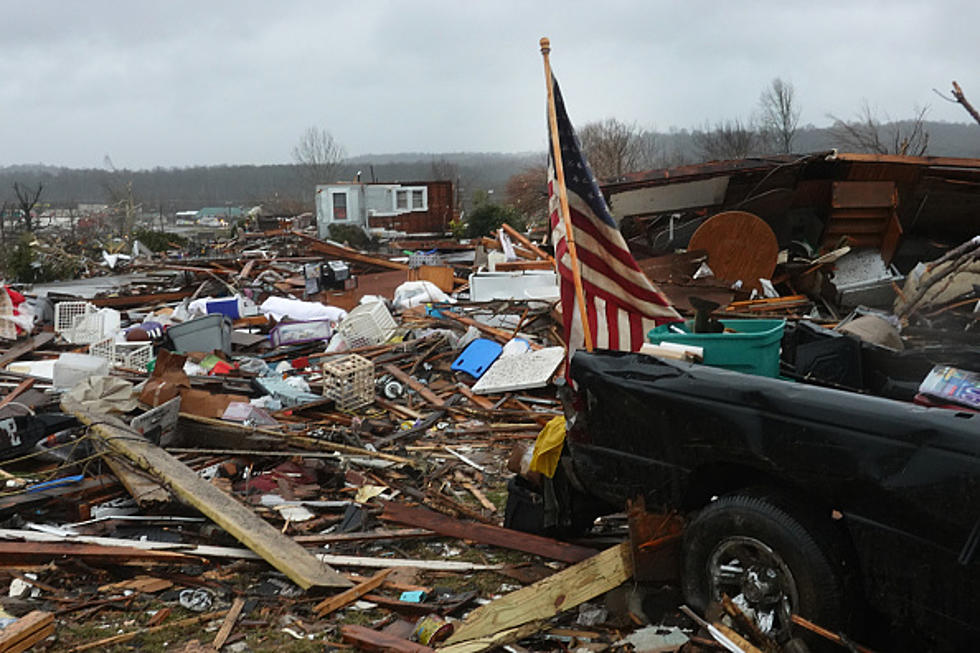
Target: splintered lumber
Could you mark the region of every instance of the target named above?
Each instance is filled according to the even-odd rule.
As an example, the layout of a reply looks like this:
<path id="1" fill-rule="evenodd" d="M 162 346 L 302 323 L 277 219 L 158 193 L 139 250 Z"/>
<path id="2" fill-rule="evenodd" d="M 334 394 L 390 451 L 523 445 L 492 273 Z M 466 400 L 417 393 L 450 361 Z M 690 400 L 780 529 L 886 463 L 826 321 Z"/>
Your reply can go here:
<path id="1" fill-rule="evenodd" d="M 429 388 L 422 384 L 413 377 L 403 371 L 395 365 L 388 363 L 383 366 L 383 369 L 399 381 L 407 385 L 429 403 L 438 408 L 446 408 L 446 403 L 432 392 Z"/>
<path id="2" fill-rule="evenodd" d="M 0 541 L 0 566 L 19 566 L 44 563 L 63 558 L 83 559 L 91 562 L 95 561 L 103 563 L 121 563 L 135 560 L 165 563 L 187 563 L 200 562 L 199 558 L 181 552 L 162 550 L 149 550 L 137 547 L 117 546 L 110 546 L 81 542 L 64 541 L 58 542 L 32 542 L 29 547 L 19 541 Z"/>
<path id="3" fill-rule="evenodd" d="M 545 627 L 547 622 L 537 621 L 508 629 L 490 635 L 439 648 L 439 653 L 476 653 L 515 642 L 526 637 L 530 637 Z"/>
<path id="4" fill-rule="evenodd" d="M 135 295 L 94 298 L 86 301 L 97 307 L 126 308 L 149 306 L 154 306 L 160 304 L 177 301 L 191 296 L 194 291 L 186 290 L 179 291 L 155 293 Z"/>
<path id="5" fill-rule="evenodd" d="M 629 542 L 624 542 L 538 582 L 509 594 L 473 610 L 457 628 L 455 633 L 446 641 L 446 645 L 459 644 L 482 638 L 538 620 L 548 619 L 561 611 L 567 610 L 617 587 L 630 578 L 632 572 Z"/>
<path id="6" fill-rule="evenodd" d="M 297 543 L 222 490 L 201 478 L 196 472 L 162 449 L 146 440 L 135 431 L 117 419 L 88 411 L 77 402 L 64 397 L 61 407 L 90 427 L 91 436 L 103 442 L 114 452 L 123 456 L 161 481 L 181 500 L 193 506 L 304 589 L 315 587 L 351 587 L 351 582 L 317 559 Z"/>
<path id="7" fill-rule="evenodd" d="M 391 568 L 405 567 L 429 571 L 471 572 L 476 571 L 497 571 L 505 566 L 498 564 L 480 564 L 461 561 L 394 558 L 379 558 L 334 554 L 317 554 L 318 558 L 330 564 L 341 566 L 384 568 L 393 567 Z"/>
<path id="8" fill-rule="evenodd" d="M 828 630 L 798 615 L 794 614 L 790 616 L 793 623 L 842 646 L 849 646 L 850 644 L 844 641 L 841 635 Z M 873 650 L 858 644 L 853 644 L 855 650 L 861 653 L 875 653 Z"/>
<path id="9" fill-rule="evenodd" d="M 470 388 L 470 387 L 462 383 L 458 383 L 456 387 L 458 391 L 472 403 L 479 408 L 486 410 L 493 410 L 493 403 L 487 399 L 474 394 Z"/>
<path id="10" fill-rule="evenodd" d="M 39 642 L 54 634 L 53 613 L 35 610 L 20 618 L 0 631 L 0 653 L 15 653 L 28 650 Z"/>
<path id="11" fill-rule="evenodd" d="M 6 406 L 6 405 L 31 388 L 36 382 L 38 378 L 33 377 L 22 380 L 22 382 L 9 393 L 0 400 L 0 407 Z"/>
<path id="12" fill-rule="evenodd" d="M 282 451 L 277 450 L 284 442 L 300 444 L 348 455 L 374 458 L 411 466 L 417 465 L 419 461 L 390 454 L 313 438 L 284 434 L 278 431 L 256 427 L 249 427 L 217 419 L 193 415 L 186 413 L 180 413 L 180 428 L 187 428 L 193 425 L 198 425 L 208 430 L 208 436 L 214 436 L 214 440 L 219 440 L 222 435 L 227 436 L 226 441 L 233 440 L 238 444 L 234 446 L 221 446 L 205 450 L 195 449 L 191 450 L 172 448 L 170 451 L 212 453 L 219 455 L 283 455 Z M 289 451 L 286 455 L 294 456 L 317 455 L 302 451 Z M 245 447 L 237 446 L 243 442 L 255 445 L 249 450 Z M 260 448 L 268 446 L 268 450 Z M 261 440 L 249 440 L 253 438 Z"/>
<path id="13" fill-rule="evenodd" d="M 10 363 L 33 351 L 42 347 L 53 340 L 56 335 L 52 332 L 43 332 L 22 342 L 16 344 L 1 355 L 0 356 L 0 369 L 4 368 Z"/>
<path id="14" fill-rule="evenodd" d="M 502 226 L 503 230 L 516 240 L 534 253 L 542 259 L 552 264 L 554 263 L 553 258 L 547 253 L 539 248 L 524 235 L 519 232 L 510 225 L 505 222 Z"/>
<path id="15" fill-rule="evenodd" d="M 242 597 L 236 597 L 233 602 L 212 644 L 213 650 L 220 650 L 230 635 L 233 628 L 245 605 L 246 600 Z"/>
<path id="16" fill-rule="evenodd" d="M 158 504 L 166 504 L 172 501 L 172 495 L 162 486 L 145 473 L 135 468 L 124 459 L 110 454 L 102 458 L 140 507 L 146 507 Z"/>
<path id="17" fill-rule="evenodd" d="M 564 562 L 577 563 L 595 555 L 597 551 L 591 548 L 579 546 L 544 537 L 487 524 L 467 522 L 461 521 L 423 507 L 412 507 L 401 503 L 389 502 L 385 506 L 381 518 L 386 520 L 430 530 L 444 535 L 529 553 Z"/>
<path id="18" fill-rule="evenodd" d="M 293 235 L 302 238 L 311 249 L 326 255 L 342 259 L 379 267 L 383 267 L 395 270 L 410 270 L 407 264 L 365 254 L 353 249 L 326 242 L 298 231 L 292 231 Z"/>
<path id="19" fill-rule="evenodd" d="M 435 649 L 379 631 L 358 625 L 343 625 L 341 629 L 341 634 L 344 640 L 354 644 L 360 649 L 368 651 L 389 651 L 397 653 L 435 653 Z"/>
<path id="20" fill-rule="evenodd" d="M 370 578 L 338 594 L 325 599 L 314 607 L 314 612 L 321 618 L 347 605 L 380 586 L 386 578 L 393 570 L 390 568 L 381 571 Z"/>
<path id="21" fill-rule="evenodd" d="M 116 635 L 77 646 L 68 650 L 68 653 L 79 653 L 83 651 L 95 649 L 104 649 L 112 645 L 129 641 L 137 637 L 171 628 L 180 628 L 218 619 L 224 617 L 229 610 L 222 610 L 177 621 Z"/>

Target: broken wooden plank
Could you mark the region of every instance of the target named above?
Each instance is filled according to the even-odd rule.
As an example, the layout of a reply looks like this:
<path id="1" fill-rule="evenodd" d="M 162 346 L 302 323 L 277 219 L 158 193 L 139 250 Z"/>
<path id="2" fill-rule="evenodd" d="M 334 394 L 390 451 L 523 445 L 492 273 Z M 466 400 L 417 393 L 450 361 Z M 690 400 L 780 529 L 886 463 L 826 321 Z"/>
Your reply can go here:
<path id="1" fill-rule="evenodd" d="M 546 252 L 542 250 L 532 242 L 523 234 L 519 232 L 510 225 L 505 223 L 501 225 L 503 230 L 525 247 L 534 253 L 542 259 L 553 265 L 554 261 L 552 257 Z"/>
<path id="2" fill-rule="evenodd" d="M 404 528 L 389 530 L 379 529 L 374 531 L 347 533 L 335 533 L 304 535 L 294 536 L 294 540 L 303 544 L 312 545 L 330 544 L 341 542 L 360 542 L 380 540 L 389 540 L 423 538 L 439 535 L 426 529 L 416 528 Z"/>
<path id="3" fill-rule="evenodd" d="M 596 550 L 563 542 L 549 538 L 521 532 L 492 525 L 460 521 L 423 507 L 412 507 L 400 503 L 388 502 L 381 516 L 382 519 L 427 529 L 452 537 L 472 540 L 477 542 L 530 553 L 555 560 L 572 563 L 576 563 L 596 555 Z"/>
<path id="4" fill-rule="evenodd" d="M 136 560 L 166 563 L 189 563 L 200 562 L 200 558 L 175 551 L 149 550 L 136 547 L 118 546 L 105 546 L 94 544 L 67 541 L 57 542 L 34 542 L 28 547 L 23 542 L 9 541 L 0 541 L 0 566 L 19 566 L 44 563 L 63 558 L 74 558 L 107 563 L 119 563 Z"/>
<path id="5" fill-rule="evenodd" d="M 335 554 L 321 554 L 316 556 L 327 563 L 342 566 L 380 568 L 393 567 L 391 568 L 406 567 L 429 571 L 449 571 L 456 572 L 493 571 L 503 568 L 503 565 L 495 564 L 480 564 L 458 561 L 414 559 L 396 558 L 376 558 Z"/>
<path id="6" fill-rule="evenodd" d="M 492 402 L 485 398 L 474 394 L 470 388 L 470 387 L 462 383 L 458 383 L 456 387 L 460 393 L 476 406 L 484 410 L 493 410 L 494 407 Z"/>
<path id="7" fill-rule="evenodd" d="M 439 648 L 439 653 L 476 653 L 515 642 L 526 637 L 529 637 L 546 627 L 547 623 L 542 621 L 536 621 L 513 628 L 506 629 L 490 635 Z"/>
<path id="8" fill-rule="evenodd" d="M 95 641 L 76 646 L 68 650 L 68 653 L 75 653 L 95 649 L 105 649 L 112 645 L 129 641 L 139 636 L 152 633 L 171 628 L 182 628 L 200 623 L 218 619 L 224 617 L 229 610 L 222 610 L 181 620 L 112 636 Z"/>
<path id="9" fill-rule="evenodd" d="M 242 597 L 236 597 L 226 615 L 223 623 L 213 641 L 212 646 L 214 650 L 219 651 L 227 640 L 230 635 L 233 628 L 245 605 L 246 600 Z"/>
<path id="10" fill-rule="evenodd" d="M 373 651 L 388 651 L 396 653 L 435 653 L 435 649 L 379 631 L 358 625 L 343 625 L 341 629 L 341 634 L 344 640 L 352 643 L 362 650 Z"/>
<path id="11" fill-rule="evenodd" d="M 336 595 L 327 598 L 316 605 L 313 609 L 317 616 L 322 618 L 354 601 L 375 589 L 382 584 L 387 576 L 393 571 L 390 567 L 377 573 L 370 578 Z"/>
<path id="12" fill-rule="evenodd" d="M 407 264 L 365 254 L 353 249 L 326 242 L 298 231 L 293 231 L 292 234 L 303 239 L 312 250 L 334 257 L 373 266 L 397 270 L 410 270 Z"/>
<path id="13" fill-rule="evenodd" d="M 102 441 L 113 451 L 125 457 L 166 484 L 179 499 L 193 506 L 262 557 L 303 589 L 314 587 L 351 587 L 351 582 L 315 558 L 298 544 L 222 490 L 201 478 L 198 474 L 161 448 L 147 441 L 135 431 L 117 419 L 88 411 L 78 403 L 66 397 L 62 402 L 62 408 L 90 427 L 89 433 L 94 438 Z"/>
<path id="14" fill-rule="evenodd" d="M 36 377 L 32 377 L 23 380 L 9 393 L 0 400 L 0 408 L 2 408 L 28 390 L 35 384 L 38 379 Z"/>
<path id="15" fill-rule="evenodd" d="M 121 308 L 144 307 L 142 306 L 150 307 L 161 304 L 178 301 L 192 295 L 194 291 L 186 290 L 166 292 L 124 296 L 103 297 L 90 299 L 86 301 L 98 307 Z"/>
<path id="16" fill-rule="evenodd" d="M 181 413 L 179 427 L 184 428 L 194 423 L 208 430 L 208 435 L 215 435 L 215 440 L 220 440 L 222 434 L 227 436 L 226 442 L 234 438 L 240 442 L 244 439 L 246 445 L 259 445 L 250 447 L 251 451 L 241 446 L 221 446 L 206 450 L 170 449 L 177 452 L 199 451 L 203 453 L 214 453 L 218 455 L 263 455 L 316 456 L 315 452 L 296 451 L 285 454 L 278 450 L 285 444 L 296 443 L 323 450 L 333 451 L 346 455 L 374 458 L 411 466 L 417 466 L 419 461 L 395 455 L 309 437 L 296 436 L 258 427 L 250 427 L 217 419 Z M 269 446 L 267 451 L 258 448 Z"/>
<path id="17" fill-rule="evenodd" d="M 6 627 L 0 630 L 0 653 L 13 653 L 27 650 L 54 633 L 54 614 L 35 609 Z"/>
<path id="18" fill-rule="evenodd" d="M 547 619 L 561 611 L 569 609 L 613 589 L 629 579 L 632 573 L 629 542 L 623 542 L 541 581 L 511 593 L 473 610 L 457 628 L 455 633 L 446 641 L 447 645 L 463 643 L 478 639 L 534 621 Z"/>
<path id="19" fill-rule="evenodd" d="M 399 381 L 407 385 L 429 403 L 438 408 L 446 408 L 446 402 L 433 393 L 430 389 L 408 374 L 393 364 L 389 363 L 383 366 L 383 369 Z"/>
<path id="20" fill-rule="evenodd" d="M 169 503 L 174 500 L 169 491 L 154 480 L 147 474 L 129 464 L 125 459 L 108 453 L 103 458 L 112 471 L 141 508 Z"/>
<path id="21" fill-rule="evenodd" d="M 52 332 L 43 332 L 16 344 L 0 356 L 0 369 L 4 368 L 10 363 L 33 351 L 42 347 L 53 340 L 56 335 Z"/>

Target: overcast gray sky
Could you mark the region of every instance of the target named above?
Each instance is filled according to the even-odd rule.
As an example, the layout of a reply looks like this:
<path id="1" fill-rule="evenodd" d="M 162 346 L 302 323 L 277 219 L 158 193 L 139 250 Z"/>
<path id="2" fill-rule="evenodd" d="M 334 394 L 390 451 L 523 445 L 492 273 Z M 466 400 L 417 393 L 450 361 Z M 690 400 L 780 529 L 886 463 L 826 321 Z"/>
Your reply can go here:
<path id="1" fill-rule="evenodd" d="M 763 87 L 776 75 L 793 82 L 802 108 L 802 123 L 828 124 L 827 113 L 852 117 L 864 99 L 894 119 L 910 116 L 915 105 L 930 105 L 929 119 L 968 122 L 962 107 L 943 102 L 930 89 L 948 90 L 954 78 L 980 106 L 980 76 L 977 71 L 980 4 L 973 2 L 723 2 L 435 1 L 222 1 L 110 2 L 101 0 L 32 2 L 0 0 L 5 26 L 0 53 L 0 166 L 25 162 L 100 168 L 107 153 L 118 167 L 184 166 L 202 164 L 287 162 L 300 133 L 310 124 L 325 127 L 352 153 L 544 150 L 545 144 L 545 90 L 538 38 L 551 37 L 553 65 L 575 125 L 611 116 L 661 130 L 751 115 Z"/>

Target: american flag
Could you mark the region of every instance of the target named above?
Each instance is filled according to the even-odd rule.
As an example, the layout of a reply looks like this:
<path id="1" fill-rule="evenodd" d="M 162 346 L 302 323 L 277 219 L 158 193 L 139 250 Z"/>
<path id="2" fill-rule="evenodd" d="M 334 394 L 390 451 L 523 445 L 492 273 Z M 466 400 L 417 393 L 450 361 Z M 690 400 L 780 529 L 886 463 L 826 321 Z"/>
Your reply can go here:
<path id="1" fill-rule="evenodd" d="M 559 140 L 570 214 L 590 332 L 596 349 L 637 351 L 646 340 L 646 333 L 658 324 L 682 320 L 666 298 L 642 273 L 610 213 L 595 177 L 582 152 L 580 143 L 568 118 L 557 81 L 552 77 Z M 569 354 L 584 343 L 581 316 L 578 308 L 564 221 L 561 215 L 553 148 L 550 148 L 548 181 L 550 223 L 559 277 L 564 335 Z"/>

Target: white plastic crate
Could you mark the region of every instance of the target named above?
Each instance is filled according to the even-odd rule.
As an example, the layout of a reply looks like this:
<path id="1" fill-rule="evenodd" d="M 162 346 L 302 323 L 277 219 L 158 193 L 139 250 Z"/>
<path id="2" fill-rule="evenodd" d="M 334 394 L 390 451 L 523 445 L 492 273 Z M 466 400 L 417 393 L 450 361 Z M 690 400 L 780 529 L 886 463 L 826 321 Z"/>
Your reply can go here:
<path id="1" fill-rule="evenodd" d="M 115 357 L 116 347 L 114 337 L 109 337 L 100 340 L 89 345 L 88 353 L 93 356 L 97 356 L 106 360 L 111 364 L 115 363 Z"/>
<path id="2" fill-rule="evenodd" d="M 84 301 L 64 301 L 56 304 L 55 306 L 54 329 L 56 333 L 60 334 L 73 328 L 77 318 L 99 312 L 96 306 Z"/>
<path id="3" fill-rule="evenodd" d="M 123 367 L 136 370 L 146 370 L 153 357 L 153 347 L 151 343 L 137 343 L 127 343 L 121 346 L 117 346 L 116 357 L 117 362 Z"/>
<path id="4" fill-rule="evenodd" d="M 117 343 L 112 336 L 89 345 L 89 354 L 105 359 L 110 365 L 119 366 L 130 369 L 145 370 L 153 356 L 153 348 L 151 343 L 137 342 Z"/>
<path id="5" fill-rule="evenodd" d="M 356 354 L 352 354 L 327 361 L 322 365 L 323 379 L 323 395 L 334 400 L 338 409 L 343 410 L 352 410 L 363 406 L 372 403 L 374 399 L 374 367 L 371 361 Z"/>
<path id="6" fill-rule="evenodd" d="M 397 326 L 394 319 L 383 302 L 374 302 L 355 307 L 339 325 L 338 330 L 349 347 L 353 349 L 381 344 L 387 341 L 393 334 Z"/>

